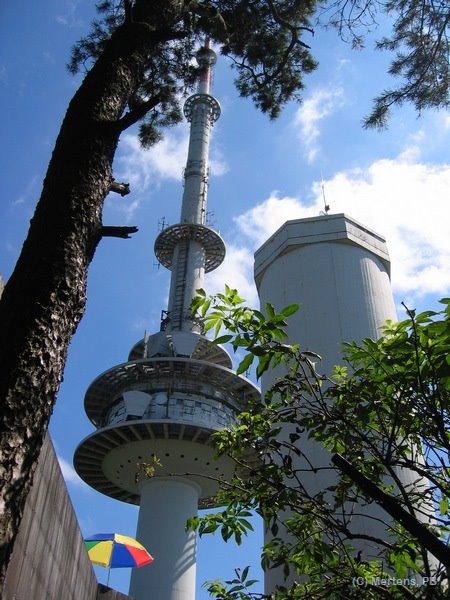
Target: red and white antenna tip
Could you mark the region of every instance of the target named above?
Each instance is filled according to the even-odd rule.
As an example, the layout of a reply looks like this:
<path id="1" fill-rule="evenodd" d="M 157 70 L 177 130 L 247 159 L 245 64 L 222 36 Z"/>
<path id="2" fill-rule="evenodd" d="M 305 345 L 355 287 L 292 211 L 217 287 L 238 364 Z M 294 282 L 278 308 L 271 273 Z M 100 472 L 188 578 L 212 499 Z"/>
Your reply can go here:
<path id="1" fill-rule="evenodd" d="M 198 50 L 196 56 L 197 62 L 200 68 L 199 87 L 198 92 L 210 94 L 211 82 L 211 67 L 215 64 L 217 59 L 216 54 L 209 46 L 209 37 L 205 41 L 205 45 Z"/>

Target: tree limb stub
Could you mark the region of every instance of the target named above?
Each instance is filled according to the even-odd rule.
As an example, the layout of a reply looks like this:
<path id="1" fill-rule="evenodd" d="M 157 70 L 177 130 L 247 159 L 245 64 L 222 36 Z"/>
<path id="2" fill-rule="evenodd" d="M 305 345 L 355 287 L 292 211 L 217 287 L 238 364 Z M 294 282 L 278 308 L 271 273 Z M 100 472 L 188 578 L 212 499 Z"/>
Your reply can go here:
<path id="1" fill-rule="evenodd" d="M 138 226 L 132 226 L 129 227 L 125 226 L 102 226 L 101 231 L 101 237 L 115 237 L 125 239 L 130 239 L 131 235 L 138 231 Z"/>
<path id="2" fill-rule="evenodd" d="M 114 192 L 120 194 L 122 197 L 130 193 L 130 187 L 129 183 L 122 182 L 118 182 L 114 180 L 113 180 L 110 185 L 109 190 L 110 192 Z"/>

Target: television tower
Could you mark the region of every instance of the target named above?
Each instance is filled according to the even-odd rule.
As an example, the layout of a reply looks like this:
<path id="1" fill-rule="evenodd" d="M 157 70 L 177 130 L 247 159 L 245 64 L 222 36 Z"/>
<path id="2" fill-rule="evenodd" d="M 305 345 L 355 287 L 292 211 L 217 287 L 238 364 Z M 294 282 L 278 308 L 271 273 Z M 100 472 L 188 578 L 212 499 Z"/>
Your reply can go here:
<path id="1" fill-rule="evenodd" d="M 211 73 L 217 57 L 207 42 L 197 53 L 200 77 L 197 92 L 188 98 L 183 111 L 190 124 L 190 136 L 180 222 L 163 230 L 155 241 L 155 253 L 159 262 L 172 271 L 168 308 L 163 314 L 160 331 L 138 342 L 130 351 L 128 362 L 113 367 L 96 378 L 87 390 L 84 402 L 86 413 L 98 430 L 82 441 L 75 452 L 74 465 L 81 478 L 95 489 L 113 498 L 140 506 L 136 537 L 155 557 L 154 563 L 132 572 L 130 594 L 137 600 L 193 600 L 195 596 L 196 538 L 194 533 L 185 531 L 186 519 L 197 514 L 197 509 L 214 506 L 218 485 L 214 477 L 225 481 L 233 475 L 234 462 L 227 456 L 216 459 L 211 434 L 237 422 L 237 415 L 250 400 L 259 397 L 259 391 L 252 383 L 232 372 L 230 357 L 226 351 L 203 336 L 201 320 L 191 311 L 191 303 L 197 289 L 203 287 L 204 274 L 218 267 L 226 256 L 224 242 L 216 232 L 205 224 L 208 176 L 208 153 L 211 128 L 220 115 L 220 105 L 211 94 Z M 152 465 L 154 458 L 161 462 L 151 477 L 141 475 L 138 466 L 146 463 Z"/>

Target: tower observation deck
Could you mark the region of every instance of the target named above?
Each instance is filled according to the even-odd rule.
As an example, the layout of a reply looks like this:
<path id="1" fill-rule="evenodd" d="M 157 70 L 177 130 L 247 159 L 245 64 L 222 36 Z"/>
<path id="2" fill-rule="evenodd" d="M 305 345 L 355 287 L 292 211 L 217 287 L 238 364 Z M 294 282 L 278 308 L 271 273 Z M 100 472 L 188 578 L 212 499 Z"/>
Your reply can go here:
<path id="1" fill-rule="evenodd" d="M 184 113 L 191 126 L 180 222 L 163 230 L 155 241 L 155 253 L 160 263 L 172 271 L 168 307 L 158 332 L 137 342 L 131 350 L 127 361 L 104 372 L 91 383 L 85 395 L 84 409 L 97 430 L 81 442 L 75 452 L 74 465 L 80 477 L 95 489 L 113 498 L 140 506 L 136 537 L 153 552 L 155 563 L 132 572 L 130 594 L 137 600 L 193 600 L 195 596 L 196 538 L 194 533 L 185 531 L 186 520 L 197 513 L 198 508 L 214 506 L 219 484 L 214 479 L 228 480 L 234 472 L 234 462 L 226 456 L 216 459 L 211 437 L 213 433 L 237 422 L 237 415 L 249 401 L 259 398 L 259 391 L 252 383 L 232 371 L 230 357 L 226 351 L 203 336 L 201 320 L 191 311 L 191 303 L 197 289 L 203 287 L 204 275 L 221 265 L 225 255 L 225 245 L 220 235 L 205 224 L 208 178 L 208 159 L 211 128 L 220 115 L 220 105 L 211 94 L 211 71 L 217 57 L 207 43 L 197 53 L 200 76 L 197 91 L 185 102 Z M 161 462 L 152 478 L 139 476 L 138 464 L 152 461 L 154 456 Z"/>

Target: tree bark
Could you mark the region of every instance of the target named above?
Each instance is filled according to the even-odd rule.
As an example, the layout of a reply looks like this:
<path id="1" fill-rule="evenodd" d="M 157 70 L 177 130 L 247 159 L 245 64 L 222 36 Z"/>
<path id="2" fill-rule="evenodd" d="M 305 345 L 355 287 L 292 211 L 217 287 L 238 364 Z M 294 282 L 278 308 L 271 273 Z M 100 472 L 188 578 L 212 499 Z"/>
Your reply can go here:
<path id="1" fill-rule="evenodd" d="M 157 22 L 147 15 L 147 23 L 127 21 L 112 35 L 103 52 L 71 101 L 61 127 L 43 185 L 42 194 L 31 222 L 29 232 L 15 269 L 5 287 L 0 304 L 0 433 L 0 596 L 8 563 L 19 527 L 26 498 L 63 373 L 69 343 L 83 314 L 85 305 L 87 271 L 102 233 L 102 207 L 112 181 L 112 164 L 122 127 L 118 123 L 129 97 L 143 73 L 146 56 L 171 38 L 170 26 L 179 18 L 183 2 L 163 2 L 168 17 L 163 24 L 159 13 Z M 153 14 L 154 4 L 141 0 L 135 5 L 147 6 L 147 12 Z"/>

